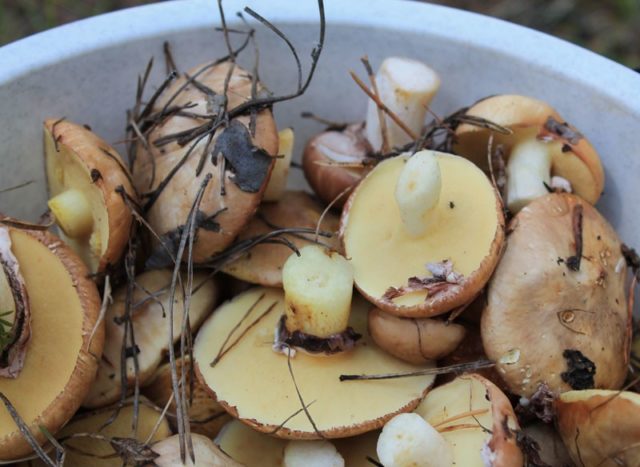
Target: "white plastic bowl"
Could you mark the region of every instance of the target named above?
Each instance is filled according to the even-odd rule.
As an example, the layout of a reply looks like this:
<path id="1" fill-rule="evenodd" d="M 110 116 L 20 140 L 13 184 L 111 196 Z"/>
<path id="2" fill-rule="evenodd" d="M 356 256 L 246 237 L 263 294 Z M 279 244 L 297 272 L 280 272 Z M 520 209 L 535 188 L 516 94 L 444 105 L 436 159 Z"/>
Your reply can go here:
<path id="1" fill-rule="evenodd" d="M 295 127 L 298 152 L 308 137 L 322 129 L 319 124 L 298 117 L 304 109 L 334 120 L 361 120 L 366 107 L 366 98 L 347 75 L 350 68 L 364 74 L 358 59 L 366 53 L 375 67 L 387 55 L 403 55 L 421 59 L 433 66 L 443 78 L 443 85 L 433 107 L 441 116 L 490 94 L 521 92 L 550 102 L 592 141 L 602 157 L 607 174 L 605 191 L 598 206 L 628 244 L 640 246 L 640 131 L 640 75 L 600 56 L 550 36 L 492 18 L 423 3 L 382 0 L 326 0 L 327 41 L 315 79 L 304 97 L 275 107 L 278 125 Z M 96 132 L 114 143 L 124 138 L 125 112 L 133 103 L 137 78 L 153 54 L 157 64 L 149 82 L 156 86 L 163 76 L 162 43 L 170 40 L 179 66 L 183 70 L 226 53 L 221 34 L 213 29 L 220 21 L 215 0 L 183 0 L 145 6 L 91 18 L 42 33 L 0 48 L 0 189 L 35 179 L 29 186 L 0 195 L 0 212 L 13 216 L 34 219 L 46 209 L 41 132 L 44 118 L 66 116 L 71 120 L 90 124 Z M 230 26 L 239 24 L 234 14 L 248 4 L 281 27 L 296 45 L 307 66 L 309 53 L 317 41 L 318 17 L 315 0 L 224 0 Z M 272 90 L 279 93 L 295 89 L 296 77 L 293 59 L 278 37 L 257 24 L 262 79 Z M 245 53 L 242 63 L 252 64 L 252 53 Z"/>
<path id="2" fill-rule="evenodd" d="M 298 147 L 322 126 L 299 117 L 304 109 L 334 120 L 361 120 L 367 100 L 348 75 L 350 68 L 363 73 L 358 59 L 366 53 L 375 67 L 387 55 L 406 55 L 426 61 L 441 74 L 444 83 L 433 108 L 442 115 L 493 93 L 522 93 L 549 101 L 593 142 L 601 155 L 607 172 L 605 192 L 598 205 L 626 242 L 640 247 L 640 185 L 640 144 L 637 139 L 640 126 L 640 74 L 586 50 L 538 32 L 487 17 L 425 3 L 382 0 L 326 0 L 327 40 L 316 77 L 304 97 L 275 107 L 279 125 L 295 127 Z M 74 121 L 87 123 L 113 143 L 123 139 L 126 109 L 132 105 L 137 77 L 153 54 L 157 58 L 151 85 L 158 84 L 163 76 L 162 42 L 170 41 L 181 70 L 224 54 L 226 49 L 221 34 L 213 29 L 220 24 L 216 0 L 183 0 L 140 7 L 91 18 L 38 34 L 0 48 L 0 189 L 28 180 L 38 181 L 24 188 L 0 195 L 0 213 L 35 219 L 46 207 L 40 123 L 47 117 L 65 116 Z M 316 42 L 319 22 L 315 0 L 231 0 L 224 3 L 230 25 L 239 24 L 235 13 L 248 4 L 283 28 L 308 64 L 309 52 Z M 295 66 L 290 54 L 279 38 L 257 24 L 262 79 L 273 91 L 282 92 L 295 89 Z M 240 60 L 247 65 L 253 63 L 250 51 Z"/>

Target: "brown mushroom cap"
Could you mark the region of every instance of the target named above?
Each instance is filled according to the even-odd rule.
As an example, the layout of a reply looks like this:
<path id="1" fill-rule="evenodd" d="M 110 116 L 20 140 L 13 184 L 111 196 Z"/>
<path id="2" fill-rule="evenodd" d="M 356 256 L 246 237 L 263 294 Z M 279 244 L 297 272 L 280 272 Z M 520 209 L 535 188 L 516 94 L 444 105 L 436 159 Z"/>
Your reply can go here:
<path id="1" fill-rule="evenodd" d="M 421 364 L 428 361 L 437 360 L 453 352 L 463 339 L 466 332 L 464 326 L 454 323 L 448 323 L 442 320 L 425 318 L 420 319 L 412 318 L 401 318 L 388 314 L 377 308 L 369 310 L 368 321 L 368 329 L 374 342 L 381 348 L 396 357 L 413 364 Z"/>
<path id="2" fill-rule="evenodd" d="M 539 422 L 531 425 L 523 426 L 522 431 L 529 439 L 536 442 L 539 449 L 538 453 L 540 460 L 550 466 L 569 467 L 573 465 L 571 458 L 559 435 L 552 425 L 548 425 L 544 423 Z"/>
<path id="3" fill-rule="evenodd" d="M 173 273 L 168 270 L 152 270 L 141 274 L 135 279 L 138 286 L 134 291 L 132 301 L 134 308 L 132 315 L 133 332 L 135 337 L 138 366 L 138 383 L 142 386 L 150 380 L 168 350 L 169 334 L 169 309 L 171 297 L 170 287 Z M 99 365 L 97 375 L 82 406 L 89 408 L 97 408 L 116 402 L 121 396 L 122 387 L 121 374 L 121 355 L 126 325 L 122 318 L 126 312 L 127 285 L 114 292 L 113 302 L 108 308 L 105 316 L 106 330 L 104 353 Z M 195 330 L 217 303 L 219 293 L 216 283 L 207 278 L 207 273 L 195 273 L 193 279 L 194 291 L 191 296 L 189 304 L 189 315 L 191 331 Z M 180 339 L 184 303 L 182 289 L 178 284 L 175 291 L 173 330 L 174 343 Z M 129 391 L 133 391 L 136 373 L 132 354 L 127 360 L 127 386 Z M 182 281 L 186 288 L 186 275 Z"/>
<path id="4" fill-rule="evenodd" d="M 516 142 L 527 136 L 535 136 L 550 140 L 549 145 L 552 155 L 552 175 L 558 175 L 570 181 L 574 192 L 592 204 L 598 200 L 604 188 L 604 171 L 597 152 L 585 137 L 563 119 L 553 108 L 543 101 L 520 95 L 497 95 L 480 100 L 466 111 L 467 115 L 486 119 L 494 123 L 513 130 L 513 135 L 504 135 L 479 126 L 465 123 L 457 128 L 454 152 L 467 157 L 484 170 L 488 171 L 487 152 L 489 136 L 494 135 L 494 147 L 499 144 L 505 145 L 507 155 Z M 557 129 L 553 123 L 548 124 L 550 118 L 558 124 L 565 125 L 570 137 Z"/>
<path id="5" fill-rule="evenodd" d="M 329 130 L 321 133 L 310 139 L 304 150 L 302 162 L 305 177 L 314 191 L 322 201 L 328 204 L 335 200 L 341 193 L 345 192 L 333 205 L 337 208 L 341 208 L 348 198 L 348 194 L 345 190 L 355 186 L 367 172 L 366 168 L 352 167 L 343 167 L 330 164 L 349 164 L 360 165 L 364 163 L 367 156 L 372 150 L 364 135 L 364 127 L 362 123 L 348 125 L 343 131 Z"/>
<path id="6" fill-rule="evenodd" d="M 496 467 L 514 467 L 523 465 L 523 457 L 517 443 L 517 433 L 519 426 L 513 409 L 508 399 L 500 389 L 488 380 L 476 374 L 466 374 L 430 391 L 415 411 L 439 431 L 451 445 L 454 459 L 453 465 L 469 467 L 482 467 L 489 465 Z M 486 458 L 492 459 L 492 463 L 485 463 Z"/>
<path id="7" fill-rule="evenodd" d="M 261 205 L 257 213 L 238 237 L 239 241 L 267 233 L 278 228 L 306 228 L 315 229 L 323 212 L 323 206 L 304 191 L 286 191 L 281 199 L 275 203 L 266 203 Z M 277 287 L 282 287 L 282 267 L 291 254 L 291 249 L 287 246 L 275 244 L 259 244 L 237 260 L 224 266 L 223 271 L 239 279 L 264 286 Z M 332 238 L 318 237 L 318 241 L 335 250 L 340 250 L 341 246 L 337 233 L 339 226 L 339 218 L 332 213 L 327 212 L 320 227 L 320 231 L 334 234 Z M 298 234 L 283 236 L 298 248 L 301 248 L 314 242 L 315 234 Z"/>
<path id="8" fill-rule="evenodd" d="M 489 286 L 487 306 L 483 313 L 481 327 L 484 348 L 489 358 L 497 362 L 497 368 L 512 393 L 530 398 L 542 381 L 555 393 L 581 388 L 620 388 L 626 375 L 630 328 L 625 292 L 626 264 L 621 252 L 621 244 L 614 230 L 593 207 L 576 196 L 567 194 L 550 194 L 535 200 L 520 211 L 511 224 L 506 250 Z M 582 257 L 578 271 L 570 270 L 568 259 L 576 254 L 575 217 L 582 208 Z"/>
<path id="9" fill-rule="evenodd" d="M 89 272 L 78 256 L 57 237 L 45 231 L 30 231 L 8 228 L 12 244 L 11 249 L 18 261 L 30 301 L 31 321 L 31 339 L 28 345 L 24 366 L 16 379 L 0 378 L 0 391 L 10 400 L 37 440 L 43 444 L 47 439 L 38 426 L 43 426 L 51 433 L 57 432 L 73 415 L 88 391 L 95 375 L 104 340 L 104 326 L 98 326 L 95 330 L 100 308 L 100 299 L 95 284 L 87 277 Z M 7 460 L 19 458 L 33 452 L 4 406 L 0 404 L 0 459 Z"/>
<path id="10" fill-rule="evenodd" d="M 365 297 L 384 311 L 402 317 L 423 318 L 441 314 L 468 303 L 474 299 L 488 280 L 498 261 L 504 239 L 504 218 L 501 203 L 487 177 L 474 165 L 464 158 L 436 152 L 441 173 L 442 187 L 438 203 L 435 208 L 433 227 L 423 237 L 413 238 L 405 231 L 394 195 L 396 182 L 408 157 L 404 155 L 382 161 L 362 180 L 345 205 L 341 220 L 341 234 L 346 254 L 354 266 L 356 286 Z M 426 265 L 444 261 L 452 263 L 453 270 L 464 277 L 438 292 L 430 294 L 423 289 L 390 299 L 385 297 L 390 289 L 405 286 L 411 278 L 431 278 Z"/>
<path id="11" fill-rule="evenodd" d="M 134 409 L 132 401 L 126 401 L 111 423 L 106 424 L 118 409 L 114 406 L 83 414 L 76 417 L 57 434 L 56 438 L 63 439 L 74 434 L 87 433 L 95 433 L 110 438 L 131 438 L 134 415 Z M 67 440 L 63 445 L 67 446 L 64 467 L 119 467 L 123 465 L 123 459 L 119 456 L 100 458 L 96 456 L 113 456 L 115 451 L 108 441 L 87 437 L 81 437 Z M 135 439 L 141 442 L 146 442 L 148 437 L 153 433 L 150 440 L 150 444 L 167 438 L 171 433 L 167 419 L 161 415 L 161 408 L 151 407 L 146 399 L 141 398 L 137 420 L 137 431 Z M 38 467 L 45 466 L 41 459 L 29 462 L 30 466 Z"/>
<path id="12" fill-rule="evenodd" d="M 177 373 L 180 379 L 184 366 L 186 366 L 186 382 L 189 420 L 192 433 L 198 433 L 213 439 L 218 433 L 223 425 L 228 422 L 231 418 L 197 379 L 191 381 L 191 365 L 188 358 L 176 360 Z M 154 375 L 143 390 L 143 394 L 160 407 L 165 407 L 173 395 L 170 363 L 166 363 L 158 368 Z M 173 399 L 169 406 L 170 413 L 176 413 L 176 405 Z M 182 363 L 186 360 L 187 364 Z"/>
<path id="13" fill-rule="evenodd" d="M 564 392 L 556 401 L 557 423 L 558 430 L 573 461 L 578 465 L 610 467 L 640 465 L 640 394 L 624 391 L 598 390 L 585 390 Z"/>
<path id="14" fill-rule="evenodd" d="M 464 322 L 465 330 L 465 335 L 463 339 L 453 352 L 447 355 L 438 362 L 440 366 L 456 365 L 484 360 L 488 360 L 483 346 L 479 324 Z M 474 372 L 492 382 L 502 390 L 507 391 L 506 386 L 495 367 L 478 369 Z M 456 374 L 439 375 L 438 383 L 448 382 L 456 378 Z"/>
<path id="15" fill-rule="evenodd" d="M 257 288 L 239 295 L 216 310 L 200 329 L 194 344 L 194 354 L 196 374 L 216 396 L 219 402 L 229 413 L 257 430 L 285 438 L 306 439 L 330 438 L 351 436 L 378 428 L 398 413 L 410 411 L 417 405 L 435 379 L 431 375 L 375 381 L 360 381 L 340 382 L 339 377 L 343 374 L 371 374 L 413 371 L 419 367 L 402 362 L 387 354 L 376 346 L 366 332 L 367 303 L 359 298 L 354 300 L 349 324 L 357 332 L 363 335 L 352 350 L 329 356 L 314 356 L 299 350 L 290 362 L 300 393 L 307 404 L 315 400 L 308 410 L 317 428 L 318 434 L 303 411 L 288 366 L 287 356 L 272 350 L 275 328 L 284 312 L 284 296 L 281 290 Z"/>
<path id="16" fill-rule="evenodd" d="M 173 176 L 146 213 L 147 220 L 171 250 L 175 250 L 179 241 L 181 227 L 186 223 L 189 211 L 207 174 L 212 175 L 199 208 L 199 227 L 192 257 L 195 262 L 203 262 L 230 244 L 240 232 L 257 209 L 270 176 L 278 149 L 278 134 L 271 110 L 265 109 L 256 114 L 255 136 L 251 136 L 249 129 L 250 115 L 234 118 L 226 127 L 218 128 L 210 142 L 209 137 L 197 138 L 183 145 L 174 140 L 162 145 L 161 139 L 179 132 L 193 129 L 211 121 L 204 118 L 174 115 L 152 128 L 147 137 L 150 153 L 145 148 L 143 144 L 139 144 L 133 168 L 134 183 L 140 193 L 151 193 L 158 188 L 191 149 L 190 156 Z M 220 95 L 224 94 L 224 84 L 232 65 L 227 95 L 229 111 L 251 99 L 252 79 L 248 72 L 228 61 L 212 66 L 199 66 L 188 72 L 189 77 L 197 75 L 198 82 Z M 209 99 L 200 86 L 188 85 L 180 91 L 187 83 L 186 75 L 182 75 L 163 92 L 151 112 L 160 112 L 165 105 L 181 106 L 191 103 L 189 110 L 192 114 L 211 114 Z M 209 153 L 202 155 L 207 148 L 233 158 L 238 166 L 232 169 L 230 162 L 213 164 Z M 196 175 L 197 167 L 204 156 L 204 167 L 200 175 Z M 259 148 L 263 151 L 251 151 L 251 146 Z M 258 83 L 258 93 L 264 88 Z M 222 179 L 226 195 L 222 190 Z"/>
<path id="17" fill-rule="evenodd" d="M 132 221 L 132 213 L 117 190 L 120 186 L 133 201 L 137 199 L 128 171 L 117 151 L 93 132 L 83 126 L 64 120 L 47 119 L 44 124 L 45 162 L 49 192 L 51 197 L 69 189 L 79 189 L 87 198 L 91 206 L 94 224 L 92 237 L 70 238 L 61 231 L 61 236 L 87 264 L 92 272 L 104 271 L 107 266 L 116 264 L 122 255 L 129 238 Z"/>

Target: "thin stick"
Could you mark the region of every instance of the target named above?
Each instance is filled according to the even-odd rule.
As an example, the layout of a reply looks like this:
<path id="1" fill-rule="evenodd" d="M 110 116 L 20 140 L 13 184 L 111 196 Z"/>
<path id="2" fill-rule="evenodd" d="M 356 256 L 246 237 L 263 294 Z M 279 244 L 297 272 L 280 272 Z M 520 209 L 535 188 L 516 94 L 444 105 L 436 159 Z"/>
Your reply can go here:
<path id="1" fill-rule="evenodd" d="M 244 314 L 238 322 L 231 330 L 227 335 L 221 346 L 219 351 L 217 355 L 214 359 L 211 364 L 215 365 L 220 358 L 220 356 L 231 337 L 244 321 L 251 313 L 263 298 L 265 297 L 266 293 L 263 292 L 254 302 Z"/>
<path id="2" fill-rule="evenodd" d="M 291 363 L 291 347 L 287 345 L 287 363 L 289 372 L 297 394 L 298 398 L 305 413 L 315 432 L 320 438 L 325 439 L 325 437 L 318 429 L 315 423 L 308 410 L 308 405 L 305 403 L 297 383 L 295 377 Z"/>
<path id="3" fill-rule="evenodd" d="M 61 445 L 44 425 L 39 425 L 40 430 L 51 444 L 54 448 L 56 453 L 56 459 L 55 461 L 57 466 L 63 467 L 65 462 L 66 454 L 65 448 Z"/>
<path id="4" fill-rule="evenodd" d="M 27 442 L 42 461 L 49 467 L 59 467 L 47 454 L 42 448 L 29 429 L 27 425 L 18 413 L 14 406 L 4 394 L 0 391 L 0 399 L 4 404 L 7 410 Z"/>
<path id="5" fill-rule="evenodd" d="M 488 412 L 488 409 L 474 409 L 476 410 L 471 410 L 451 417 L 440 422 L 431 426 L 435 428 L 464 418 L 478 415 L 482 415 Z"/>
<path id="6" fill-rule="evenodd" d="M 172 52 L 170 43 L 166 40 L 163 44 L 163 50 L 165 58 L 165 62 L 167 70 L 168 75 L 174 74 L 178 74 L 178 69 L 175 63 Z"/>
<path id="7" fill-rule="evenodd" d="M 431 368 L 427 369 L 401 373 L 369 375 L 360 375 L 352 374 L 340 375 L 340 381 L 367 380 L 380 380 L 419 376 L 448 374 L 493 367 L 495 363 L 488 360 L 481 360 L 472 362 L 452 365 L 443 367 Z"/>
<path id="8" fill-rule="evenodd" d="M 34 180 L 30 180 L 19 184 L 17 185 L 2 189 L 0 189 L 0 194 L 6 193 L 12 191 L 28 186 L 34 183 L 35 182 Z"/>
<path id="9" fill-rule="evenodd" d="M 275 435 L 293 418 L 305 410 L 301 408 L 297 410 L 294 413 L 288 417 L 279 425 L 273 430 L 268 434 L 272 435 Z M 314 404 L 316 402 L 315 400 L 306 405 L 307 408 Z"/>
<path id="10" fill-rule="evenodd" d="M 174 343 L 174 309 L 175 293 L 180 271 L 180 259 L 182 258 L 191 228 L 185 228 L 181 237 L 176 258 L 177 258 L 172 277 L 168 316 L 169 336 L 168 342 L 171 371 L 172 389 L 176 399 L 177 421 L 179 434 L 180 456 L 183 464 L 186 460 L 186 445 L 189 444 L 189 455 L 195 463 L 192 445 L 188 443 L 186 438 L 187 434 L 185 415 L 182 409 L 182 403 L 179 390 Z M 195 222 L 195 218 L 206 188 L 212 177 L 209 172 L 203 180 L 187 218 L 186 226 L 190 226 Z M 183 311 L 188 314 L 188 309 Z"/>
<path id="11" fill-rule="evenodd" d="M 103 297 L 100 310 L 98 319 L 92 330 L 86 348 L 88 352 L 91 346 L 95 334 L 104 320 L 108 307 L 113 301 L 111 291 L 110 275 L 108 273 L 105 277 Z"/>
<path id="12" fill-rule="evenodd" d="M 320 228 L 324 218 L 336 202 L 341 199 L 344 195 L 353 189 L 353 186 L 349 186 L 344 189 L 326 206 L 318 220 L 315 231 L 315 243 L 320 243 L 318 238 L 320 233 Z"/>
<path id="13" fill-rule="evenodd" d="M 167 414 L 169 408 L 174 399 L 174 393 L 172 392 L 168 400 L 158 418 L 153 428 L 149 434 L 144 444 L 149 445 L 151 441 L 159 429 L 164 419 Z"/>
<path id="14" fill-rule="evenodd" d="M 411 129 L 407 127 L 405 123 L 390 109 L 385 105 L 373 91 L 369 89 L 365 83 L 352 71 L 349 72 L 352 78 L 356 83 L 365 93 L 371 99 L 375 102 L 379 109 L 386 113 L 410 138 L 414 142 L 418 137 Z"/>
<path id="15" fill-rule="evenodd" d="M 210 366 L 212 367 L 216 365 L 229 351 L 233 349 L 246 334 L 254 327 L 268 314 L 274 309 L 278 302 L 274 302 L 262 313 L 248 326 L 247 326 L 233 342 L 211 362 Z"/>
<path id="16" fill-rule="evenodd" d="M 377 105 L 377 111 L 379 122 L 382 139 L 382 152 L 385 153 L 389 151 L 390 149 L 387 130 L 386 120 L 384 116 L 384 113 L 381 108 Z M 361 60 L 366 70 L 371 84 L 371 88 L 373 92 L 377 99 L 381 102 L 380 95 L 377 87 L 376 78 L 370 63 L 366 54 Z"/>

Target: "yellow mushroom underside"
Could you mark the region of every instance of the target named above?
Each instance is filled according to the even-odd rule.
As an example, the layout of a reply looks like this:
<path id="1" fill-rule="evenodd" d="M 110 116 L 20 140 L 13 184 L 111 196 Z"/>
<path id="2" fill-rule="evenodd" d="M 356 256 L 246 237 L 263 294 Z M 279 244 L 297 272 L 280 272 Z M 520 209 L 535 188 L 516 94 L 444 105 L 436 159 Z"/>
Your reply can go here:
<path id="1" fill-rule="evenodd" d="M 562 150 L 566 143 L 563 139 L 546 139 L 545 143 L 551 156 L 551 175 L 561 176 L 571 182 L 573 190 L 592 204 L 599 198 L 601 186 L 596 186 L 598 178 L 594 168 L 590 168 L 588 164 L 573 152 Z M 537 136 L 541 130 L 541 126 L 519 126 L 513 125 L 508 128 L 514 132 L 509 135 L 482 130 L 472 131 L 461 136 L 455 149 L 456 153 L 469 159 L 485 171 L 489 173 L 489 166 L 487 152 L 489 137 L 493 136 L 493 148 L 503 145 L 506 158 L 506 163 L 513 147 L 518 143 Z"/>
<path id="2" fill-rule="evenodd" d="M 132 438 L 145 443 L 152 433 L 149 444 L 162 440 L 172 434 L 166 419 L 158 420 L 162 417 L 160 411 L 143 404 L 139 406 L 137 429 L 134 436 L 132 429 L 134 411 L 133 404 L 122 407 L 114 421 L 105 426 L 115 412 L 116 408 L 102 410 L 97 413 L 88 415 L 71 422 L 61 430 L 57 437 L 61 439 L 76 433 L 95 433 L 110 438 L 118 437 L 125 438 Z M 101 459 L 96 456 L 112 456 L 115 452 L 108 441 L 85 437 L 80 437 L 68 441 L 64 444 L 71 447 L 66 449 L 65 467 L 120 467 L 123 463 L 122 457 L 117 456 Z M 32 461 L 31 466 L 38 467 L 45 465 L 41 460 Z M 157 422 L 159 426 L 154 430 Z"/>
<path id="3" fill-rule="evenodd" d="M 31 339 L 28 345 L 24 367 L 16 379 L 0 378 L 0 390 L 13 404 L 24 421 L 30 426 L 47 409 L 56 410 L 48 407 L 64 389 L 71 376 L 76 364 L 82 343 L 83 331 L 83 311 L 73 282 L 67 270 L 54 253 L 36 239 L 23 232 L 11 230 L 12 250 L 20 265 L 20 271 L 24 279 L 29 297 L 31 312 Z M 7 410 L 0 404 L 0 447 L 4 438 L 18 431 L 14 422 Z M 64 313 L 51 312 L 64 309 Z"/>
<path id="4" fill-rule="evenodd" d="M 84 195 L 92 211 L 93 223 L 92 233 L 98 237 L 92 239 L 91 244 L 89 236 L 76 238 L 69 237 L 59 229 L 59 235 L 75 252 L 79 254 L 87 266 L 93 271 L 97 269 L 100 258 L 107 249 L 109 240 L 109 233 L 108 216 L 104 198 L 100 189 L 92 185 L 91 176 L 87 168 L 67 145 L 59 143 L 56 151 L 54 139 L 50 132 L 45 128 L 46 164 L 47 179 L 50 199 L 67 190 L 77 190 Z"/>
<path id="5" fill-rule="evenodd" d="M 313 439 L 319 437 L 304 412 L 300 412 L 301 404 L 288 368 L 286 356 L 271 349 L 277 323 L 284 312 L 284 298 L 281 290 L 257 288 L 240 295 L 220 307 L 201 328 L 194 347 L 194 356 L 198 375 L 216 395 L 220 403 L 232 412 L 237 411 L 237 417 L 261 431 L 271 432 L 284 423 L 284 427 L 276 432 L 277 436 Z M 412 410 L 433 382 L 433 376 L 423 376 L 376 381 L 339 381 L 339 375 L 358 373 L 372 374 L 411 371 L 422 368 L 402 362 L 380 350 L 369 337 L 366 330 L 368 305 L 358 297 L 354 302 L 349 324 L 363 336 L 354 350 L 332 356 L 311 356 L 300 350 L 291 360 L 291 366 L 301 394 L 318 429 L 327 437 L 339 437 L 353 435 L 380 427 L 394 413 Z M 254 326 L 224 355 L 214 367 L 210 366 L 226 338 L 231 333 L 226 349 L 262 314 L 272 306 L 271 310 Z M 252 311 L 235 331 L 232 330 L 255 303 Z"/>
<path id="6" fill-rule="evenodd" d="M 410 277 L 427 277 L 431 275 L 426 268 L 426 264 L 440 262 L 446 259 L 451 260 L 455 271 L 467 276 L 476 270 L 489 252 L 498 228 L 494 190 L 485 175 L 468 161 L 462 158 L 441 154 L 437 154 L 442 180 L 442 191 L 434 213 L 437 217 L 431 230 L 423 237 L 416 239 L 410 237 L 404 229 L 394 195 L 395 185 L 407 157 L 397 157 L 383 162 L 361 183 L 348 214 L 348 223 L 343 235 L 347 255 L 352 258 L 357 286 L 365 293 L 374 297 L 382 297 L 389 287 L 399 287 L 405 285 Z M 412 306 L 425 302 L 427 291 L 418 291 L 394 299 L 395 305 Z"/>
<path id="7" fill-rule="evenodd" d="M 236 461 L 248 467 L 282 467 L 284 456 L 284 450 L 288 441 L 272 437 L 266 434 L 257 431 L 236 420 L 233 420 L 223 427 L 216 441 L 220 448 Z"/>
<path id="8" fill-rule="evenodd" d="M 289 441 L 272 437 L 266 434 L 258 432 L 234 419 L 225 426 L 216 440 L 221 449 L 234 459 L 247 467 L 281 467 L 284 459 L 284 451 Z M 371 467 L 371 463 L 366 458 L 370 457 L 377 460 L 376 447 L 380 431 L 372 431 L 367 433 L 353 437 L 331 440 L 337 450 L 344 459 L 346 467 Z"/>
<path id="9" fill-rule="evenodd" d="M 462 376 L 455 380 L 430 392 L 427 398 L 417 407 L 416 412 L 437 429 L 451 446 L 454 460 L 453 465 L 469 467 L 485 467 L 481 453 L 483 447 L 492 435 L 484 429 L 493 430 L 493 417 L 491 409 L 491 402 L 486 399 L 487 389 L 482 383 L 474 378 Z M 455 417 L 469 413 L 459 418 Z"/>

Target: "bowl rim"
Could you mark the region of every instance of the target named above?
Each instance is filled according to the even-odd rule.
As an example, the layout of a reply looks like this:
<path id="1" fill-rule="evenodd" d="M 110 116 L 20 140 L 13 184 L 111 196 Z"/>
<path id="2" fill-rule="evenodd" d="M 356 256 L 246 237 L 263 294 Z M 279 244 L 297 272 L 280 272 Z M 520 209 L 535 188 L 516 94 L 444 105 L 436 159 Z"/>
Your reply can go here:
<path id="1" fill-rule="evenodd" d="M 394 29 L 441 37 L 464 46 L 480 47 L 500 55 L 513 57 L 518 62 L 524 61 L 555 76 L 590 87 L 640 117 L 640 75 L 633 70 L 588 50 L 553 36 L 495 18 L 444 6 L 415 1 L 385 0 L 325 0 L 326 24 L 355 25 L 373 28 Z M 0 87 L 34 70 L 75 57 L 135 40 L 148 39 L 188 30 L 211 28 L 220 21 L 216 0 L 175 0 L 125 9 L 88 18 L 51 29 L 0 47 Z M 260 0 L 225 0 L 224 6 L 229 25 L 239 20 L 228 12 L 241 11 L 247 3 L 277 24 L 318 23 L 317 3 L 312 0 L 293 2 L 286 0 Z"/>

